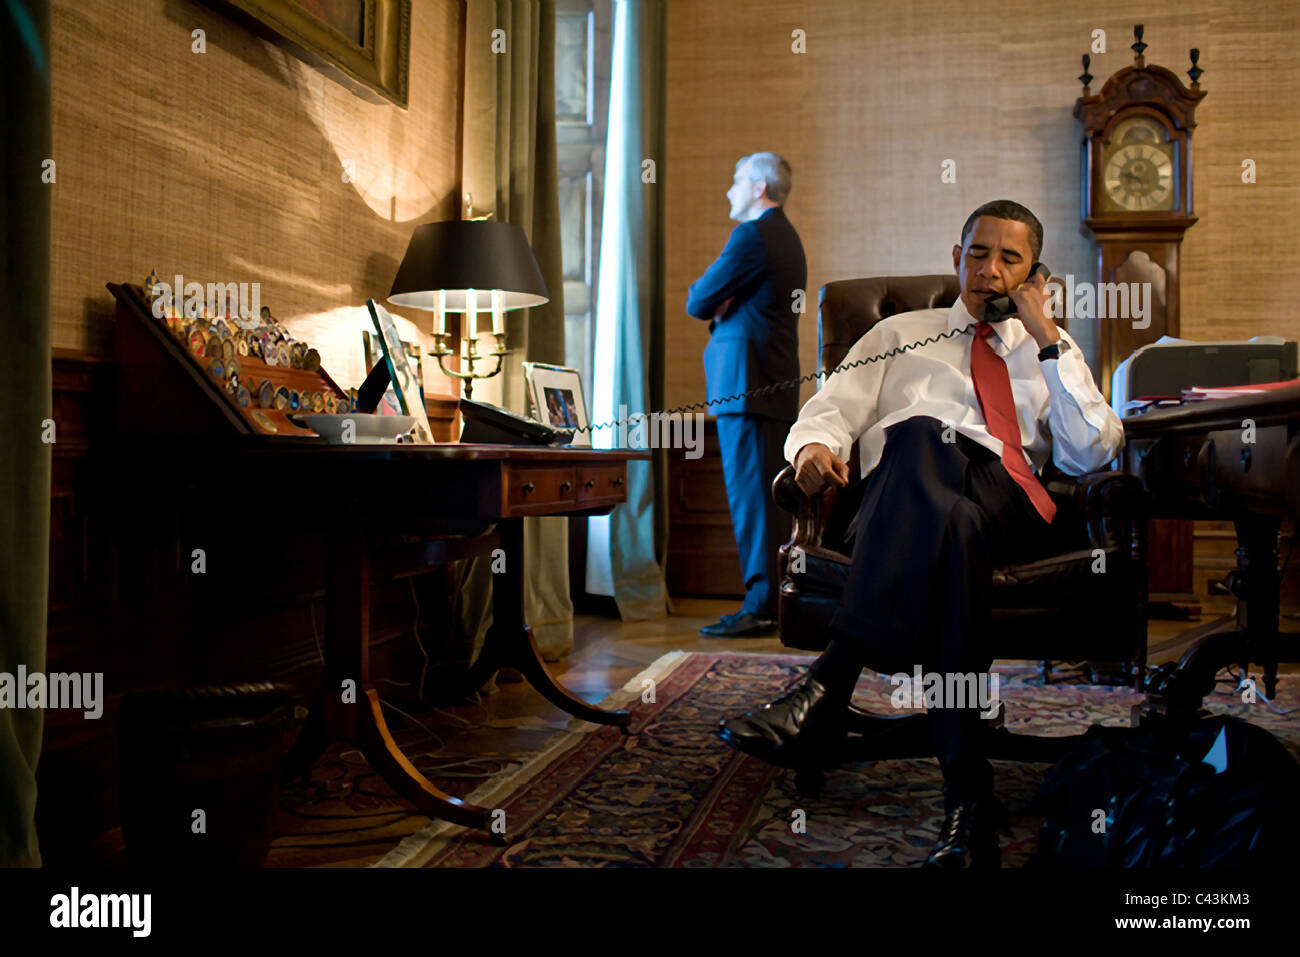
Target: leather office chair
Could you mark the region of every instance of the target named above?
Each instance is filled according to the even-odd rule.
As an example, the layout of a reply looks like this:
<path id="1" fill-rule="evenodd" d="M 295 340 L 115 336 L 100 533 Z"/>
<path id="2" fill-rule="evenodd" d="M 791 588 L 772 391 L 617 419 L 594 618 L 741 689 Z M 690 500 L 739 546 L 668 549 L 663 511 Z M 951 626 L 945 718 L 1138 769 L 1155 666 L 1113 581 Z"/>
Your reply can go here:
<path id="1" fill-rule="evenodd" d="M 1059 555 L 994 570 L 992 626 L 997 637 L 992 653 L 998 658 L 1038 660 L 1045 680 L 1050 680 L 1051 661 L 1121 661 L 1136 690 L 1142 689 L 1147 651 L 1145 534 L 1139 482 L 1123 472 L 1098 472 L 1072 478 L 1049 464 L 1041 479 L 1058 507 L 1057 518 L 1069 549 Z M 844 534 L 856 511 L 862 487 L 856 443 L 850 462 L 851 485 L 808 498 L 797 485 L 789 465 L 773 481 L 776 504 L 793 515 L 793 536 L 780 552 L 779 633 L 784 646 L 816 652 L 826 648 L 829 622 L 839 603 L 851 558 Z M 825 372 L 838 366 L 854 343 L 880 320 L 901 311 L 950 306 L 960 294 L 956 275 L 856 279 L 833 282 L 821 288 L 819 311 L 820 368 Z M 850 760 L 933 754 L 925 715 L 881 716 L 850 707 Z M 989 757 L 1021 760 L 1057 760 L 1079 737 L 1049 738 L 1011 734 L 1001 729 L 1001 715 L 990 723 Z M 817 772 L 801 772 L 807 785 L 821 780 Z M 795 548 L 802 549 L 802 560 L 791 565 Z"/>

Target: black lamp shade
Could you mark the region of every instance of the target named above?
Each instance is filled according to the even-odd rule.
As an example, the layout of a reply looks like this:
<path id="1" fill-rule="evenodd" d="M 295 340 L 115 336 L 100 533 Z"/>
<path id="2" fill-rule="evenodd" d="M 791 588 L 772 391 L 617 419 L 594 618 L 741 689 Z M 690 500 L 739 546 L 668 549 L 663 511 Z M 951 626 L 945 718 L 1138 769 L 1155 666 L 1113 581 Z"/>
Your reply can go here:
<path id="1" fill-rule="evenodd" d="M 470 220 L 427 223 L 416 227 L 393 283 L 388 299 L 393 305 L 428 310 L 436 309 L 435 290 L 445 291 L 445 312 L 466 312 L 467 289 L 478 290 L 477 309 L 483 313 L 491 311 L 490 290 L 503 290 L 503 307 L 507 310 L 539 306 L 549 301 L 549 294 L 532 249 L 522 228 L 508 223 Z"/>

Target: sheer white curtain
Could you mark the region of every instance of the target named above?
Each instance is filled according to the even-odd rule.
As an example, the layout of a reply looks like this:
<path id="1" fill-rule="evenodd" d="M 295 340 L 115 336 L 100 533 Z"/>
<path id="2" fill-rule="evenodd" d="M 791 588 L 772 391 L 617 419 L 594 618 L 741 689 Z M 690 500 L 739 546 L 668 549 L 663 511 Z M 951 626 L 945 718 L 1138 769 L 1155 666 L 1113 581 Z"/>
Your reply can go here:
<path id="1" fill-rule="evenodd" d="M 657 167 L 662 154 L 663 4 L 658 0 L 617 0 L 614 9 L 611 82 L 599 277 L 597 287 L 592 421 L 599 424 L 650 410 L 650 379 L 655 325 L 662 326 L 662 297 L 660 292 L 662 199 Z M 627 500 L 609 516 L 589 519 L 586 585 L 588 592 L 613 596 L 624 620 L 664 617 L 667 599 L 662 570 L 656 558 L 655 471 L 650 461 L 635 461 L 628 465 Z M 618 429 L 596 429 L 592 445 L 612 448 L 618 439 Z"/>

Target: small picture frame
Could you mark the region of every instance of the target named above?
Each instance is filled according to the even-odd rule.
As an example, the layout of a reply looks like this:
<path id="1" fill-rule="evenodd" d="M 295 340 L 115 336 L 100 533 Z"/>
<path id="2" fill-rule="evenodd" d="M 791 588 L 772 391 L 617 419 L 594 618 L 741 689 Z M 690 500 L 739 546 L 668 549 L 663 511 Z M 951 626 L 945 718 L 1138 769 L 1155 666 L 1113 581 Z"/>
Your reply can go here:
<path id="1" fill-rule="evenodd" d="M 580 374 L 577 369 L 525 361 L 523 367 L 536 420 L 556 429 L 575 429 L 572 446 L 590 448 L 592 444 L 588 417 Z"/>
<path id="2" fill-rule="evenodd" d="M 381 361 L 381 352 L 376 335 L 367 330 L 361 330 L 366 373 L 370 373 L 376 362 Z M 402 345 L 410 363 L 414 365 L 414 375 L 417 382 L 423 383 L 422 358 L 418 344 L 403 340 Z M 391 383 L 381 401 L 389 407 L 393 414 L 401 414 L 401 407 Z M 423 388 L 419 392 L 423 403 Z"/>
<path id="3" fill-rule="evenodd" d="M 397 399 L 403 414 L 413 416 L 415 420 L 413 435 L 416 444 L 435 444 L 422 397 L 422 382 L 410 364 L 405 347 L 392 316 L 372 299 L 367 299 L 367 306 L 375 326 Z"/>

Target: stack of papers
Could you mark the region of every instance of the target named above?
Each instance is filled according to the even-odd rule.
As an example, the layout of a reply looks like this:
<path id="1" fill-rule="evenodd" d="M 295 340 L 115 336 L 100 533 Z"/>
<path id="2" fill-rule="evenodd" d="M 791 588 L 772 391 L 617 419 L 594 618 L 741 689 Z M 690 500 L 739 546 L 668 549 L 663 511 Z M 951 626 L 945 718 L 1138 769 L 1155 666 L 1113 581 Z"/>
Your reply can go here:
<path id="1" fill-rule="evenodd" d="M 1191 387 L 1182 391 L 1182 399 L 1190 401 L 1198 401 L 1210 399 L 1221 399 L 1256 393 L 1263 393 L 1288 387 L 1300 382 L 1300 378 L 1278 382 L 1222 387 Z"/>

